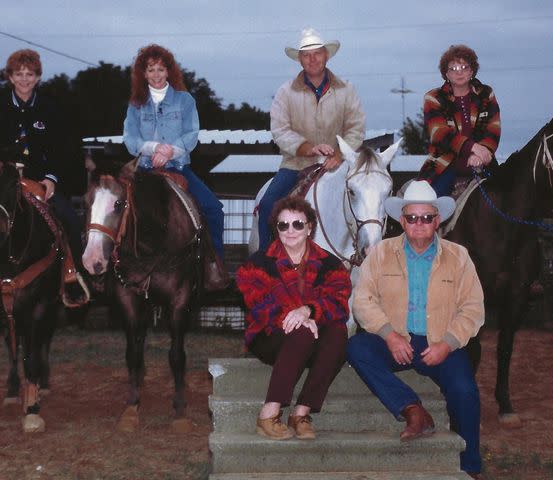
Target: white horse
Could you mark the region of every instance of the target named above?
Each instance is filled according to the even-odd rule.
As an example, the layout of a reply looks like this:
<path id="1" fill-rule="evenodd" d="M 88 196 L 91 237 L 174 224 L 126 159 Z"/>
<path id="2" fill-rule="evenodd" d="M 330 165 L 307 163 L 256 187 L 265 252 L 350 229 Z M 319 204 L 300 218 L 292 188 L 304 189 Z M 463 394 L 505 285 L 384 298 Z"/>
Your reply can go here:
<path id="1" fill-rule="evenodd" d="M 318 223 L 314 239 L 317 244 L 339 257 L 351 272 L 352 284 L 357 280 L 357 270 L 367 250 L 381 240 L 386 220 L 384 201 L 390 194 L 392 189 L 392 178 L 387 169 L 401 143 L 401 139 L 382 153 L 374 152 L 370 149 L 364 149 L 358 154 L 338 135 L 339 146 L 345 161 L 335 170 L 327 172 L 318 179 L 310 188 L 305 198 L 309 201 L 316 211 Z M 254 215 L 248 248 L 251 255 L 258 247 L 258 216 Z M 255 198 L 258 206 L 270 182 L 270 179 L 261 189 Z M 348 330 L 352 331 L 355 323 L 350 319 Z M 319 162 L 325 161 L 323 156 Z"/>

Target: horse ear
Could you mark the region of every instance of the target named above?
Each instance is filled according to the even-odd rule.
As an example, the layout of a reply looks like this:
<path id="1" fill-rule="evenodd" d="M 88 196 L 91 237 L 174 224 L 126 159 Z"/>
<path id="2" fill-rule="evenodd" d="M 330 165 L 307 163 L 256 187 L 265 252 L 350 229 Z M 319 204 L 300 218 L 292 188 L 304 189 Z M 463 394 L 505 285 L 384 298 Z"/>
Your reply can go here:
<path id="1" fill-rule="evenodd" d="M 381 153 L 377 153 L 380 162 L 384 168 L 388 167 L 395 155 L 403 139 L 401 137 L 397 142 L 388 147 L 385 151 Z"/>
<path id="2" fill-rule="evenodd" d="M 337 134 L 337 138 L 340 150 L 342 154 L 342 158 L 347 161 L 353 166 L 355 166 L 357 158 L 357 154 L 347 143 L 343 138 L 338 135 Z"/>

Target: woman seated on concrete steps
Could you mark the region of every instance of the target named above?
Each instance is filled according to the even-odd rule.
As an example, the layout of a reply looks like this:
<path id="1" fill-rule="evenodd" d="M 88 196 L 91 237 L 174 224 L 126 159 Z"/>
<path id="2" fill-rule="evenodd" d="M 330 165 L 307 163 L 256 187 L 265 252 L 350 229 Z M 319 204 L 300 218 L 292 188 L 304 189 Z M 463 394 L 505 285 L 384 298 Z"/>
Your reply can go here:
<path id="1" fill-rule="evenodd" d="M 338 258 L 321 248 L 311 240 L 316 228 L 316 215 L 310 204 L 300 197 L 286 197 L 275 204 L 270 221 L 276 239 L 266 251 L 258 251 L 237 272 L 236 280 L 248 309 L 245 339 L 248 349 L 263 362 L 273 366 L 266 399 L 257 419 L 257 434 L 277 440 L 295 437 L 302 439 L 314 439 L 315 433 L 310 414 L 320 412 L 329 387 L 344 363 L 347 339 L 346 322 L 349 316 L 348 300 L 352 291 L 349 274 Z M 282 408 L 290 405 L 295 386 L 306 366 L 310 370 L 289 418 L 287 427 L 281 420 Z"/>

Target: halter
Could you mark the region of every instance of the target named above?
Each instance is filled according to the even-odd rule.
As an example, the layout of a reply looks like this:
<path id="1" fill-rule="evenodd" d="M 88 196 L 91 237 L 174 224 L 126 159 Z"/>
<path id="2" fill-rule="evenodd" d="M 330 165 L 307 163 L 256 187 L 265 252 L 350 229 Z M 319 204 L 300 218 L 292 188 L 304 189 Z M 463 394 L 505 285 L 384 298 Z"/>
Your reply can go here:
<path id="1" fill-rule="evenodd" d="M 359 250 L 359 244 L 358 240 L 360 231 L 362 227 L 368 224 L 378 224 L 383 232 L 386 226 L 386 216 L 383 220 L 377 219 L 372 219 L 360 220 L 356 214 L 353 208 L 350 191 L 349 184 L 350 179 L 357 175 L 364 173 L 357 171 L 346 178 L 345 184 L 346 188 L 344 194 L 347 199 L 347 203 L 351 214 L 355 222 L 356 228 L 353 228 L 350 222 L 346 221 L 352 240 L 352 245 L 355 251 L 350 258 L 344 257 L 335 247 L 330 240 L 325 229 L 319 212 L 317 196 L 317 188 L 320 177 L 315 180 L 313 196 L 314 197 L 315 209 L 319 225 L 326 241 L 331 248 L 334 254 L 344 262 L 348 262 L 351 266 L 360 266 L 364 257 L 363 252 Z M 389 179 L 388 175 L 377 170 L 370 170 L 367 174 L 376 173 L 382 175 Z"/>

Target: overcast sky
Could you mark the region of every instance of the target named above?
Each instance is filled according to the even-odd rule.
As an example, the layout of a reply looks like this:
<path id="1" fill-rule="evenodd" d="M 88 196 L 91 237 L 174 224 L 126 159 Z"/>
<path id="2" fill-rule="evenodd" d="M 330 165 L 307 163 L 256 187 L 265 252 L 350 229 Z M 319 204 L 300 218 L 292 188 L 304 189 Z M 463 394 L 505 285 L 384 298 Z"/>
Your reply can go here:
<path id="1" fill-rule="evenodd" d="M 124 1 L 102 0 L 27 0 L 4 2 L 0 22 L 0 62 L 3 66 L 10 52 L 30 45 L 4 35 L 11 34 L 92 63 L 101 62 L 130 65 L 139 47 L 154 42 L 171 49 L 181 65 L 207 80 L 224 104 L 247 102 L 267 111 L 277 87 L 299 71 L 299 65 L 284 55 L 284 46 L 297 46 L 300 30 L 308 26 L 318 29 L 326 40 L 338 39 L 343 46 L 327 66 L 355 85 L 366 111 L 368 129 L 400 129 L 402 122 L 402 99 L 390 89 L 401 87 L 401 78 L 413 93 L 405 95 L 405 115 L 413 117 L 421 110 L 424 92 L 443 83 L 437 67 L 441 53 L 452 43 L 465 43 L 477 52 L 481 67 L 478 78 L 493 87 L 501 107 L 503 132 L 499 152 L 506 155 L 523 146 L 553 115 L 553 0 L 404 0 L 388 1 L 358 0 L 278 0 L 194 0 Z M 33 46 L 41 54 L 45 80 L 60 72 L 72 76 L 88 65 Z"/>

